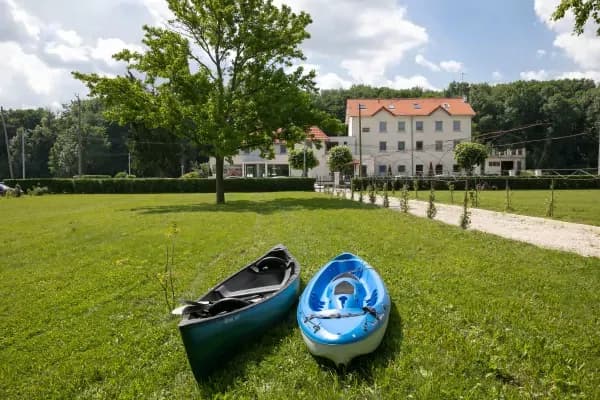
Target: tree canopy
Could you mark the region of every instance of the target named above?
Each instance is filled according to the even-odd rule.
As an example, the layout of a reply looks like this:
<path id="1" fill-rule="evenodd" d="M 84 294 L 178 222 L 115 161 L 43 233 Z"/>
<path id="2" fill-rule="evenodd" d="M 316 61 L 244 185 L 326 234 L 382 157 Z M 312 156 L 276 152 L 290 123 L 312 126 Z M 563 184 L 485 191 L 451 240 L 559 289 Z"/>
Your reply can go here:
<path id="1" fill-rule="evenodd" d="M 454 150 L 454 156 L 458 165 L 466 171 L 468 175 L 471 175 L 474 166 L 483 164 L 488 154 L 488 150 L 485 145 L 479 143 L 469 142 L 462 142 L 457 145 Z"/>
<path id="2" fill-rule="evenodd" d="M 314 153 L 313 150 L 299 149 L 300 150 L 292 149 L 289 153 L 288 157 L 289 165 L 294 169 L 299 169 L 304 171 L 304 167 L 307 170 L 313 169 L 319 165 L 319 162 Z"/>
<path id="3" fill-rule="evenodd" d="M 331 147 L 328 158 L 328 163 L 329 167 L 332 172 L 338 171 L 344 174 L 348 174 L 352 172 L 353 166 L 353 158 L 351 150 L 348 146 L 338 146 Z"/>
<path id="4" fill-rule="evenodd" d="M 146 50 L 142 53 L 125 50 L 115 55 L 116 59 L 127 63 L 128 75 L 114 78 L 101 77 L 95 74 L 74 73 L 75 77 L 86 83 L 92 95 L 100 97 L 107 105 L 107 117 L 122 124 L 135 123 L 150 128 L 164 128 L 190 140 L 216 158 L 216 203 L 224 203 L 223 175 L 224 159 L 237 154 L 240 149 L 259 149 L 265 153 L 269 152 L 275 138 L 291 143 L 301 140 L 309 126 L 315 122 L 316 114 L 310 98 L 315 93 L 313 73 L 305 73 L 301 67 L 293 68 L 294 61 L 304 57 L 299 45 L 309 36 L 305 28 L 312 21 L 307 13 L 294 14 L 288 6 L 275 7 L 270 0 L 168 0 L 168 5 L 174 16 L 167 28 L 143 26 Z"/>
<path id="5" fill-rule="evenodd" d="M 590 18 L 592 18 L 598 26 L 596 30 L 596 35 L 600 36 L 600 0 L 561 0 L 551 18 L 555 21 L 563 19 L 569 10 L 573 12 L 575 19 L 574 32 L 580 36 L 584 31 L 585 25 Z"/>

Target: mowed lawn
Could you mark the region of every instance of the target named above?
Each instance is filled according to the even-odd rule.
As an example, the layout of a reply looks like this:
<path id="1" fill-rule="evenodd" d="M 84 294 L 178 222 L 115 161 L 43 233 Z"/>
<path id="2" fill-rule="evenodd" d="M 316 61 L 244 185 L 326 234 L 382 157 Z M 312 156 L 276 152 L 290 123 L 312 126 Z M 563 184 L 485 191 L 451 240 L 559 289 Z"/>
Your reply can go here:
<path id="1" fill-rule="evenodd" d="M 0 200 L 1 233 L 0 290 L 0 399 L 82 398 L 180 399 L 195 398 L 431 399 L 544 398 L 600 398 L 600 259 L 547 250 L 391 211 L 318 193 L 285 193 L 267 194 L 228 194 L 226 206 L 213 206 L 214 195 L 198 194 L 141 195 L 60 195 Z M 168 314 L 156 275 L 164 269 L 166 231 L 172 222 L 181 230 L 176 239 L 175 275 L 177 297 L 194 298 L 277 243 L 284 243 L 301 262 L 303 284 L 325 263 L 343 250 L 353 252 L 370 262 L 385 280 L 393 302 L 390 324 L 382 345 L 374 354 L 356 359 L 347 369 L 339 370 L 309 354 L 301 338 L 294 314 L 263 336 L 248 338 L 241 351 L 204 383 L 196 385 L 177 331 L 178 319 Z"/>
<path id="2" fill-rule="evenodd" d="M 554 219 L 571 222 L 600 226 L 600 190 L 554 190 L 554 197 L 555 204 L 554 213 Z M 546 217 L 547 204 L 551 197 L 551 190 L 513 190 L 511 198 L 512 210 L 507 212 L 525 215 L 541 217 Z M 479 192 L 479 203 L 478 208 L 504 212 L 506 201 L 506 190 L 484 190 Z M 464 191 L 454 191 L 453 200 L 450 191 L 435 191 L 436 201 L 449 204 L 461 205 L 464 197 Z M 427 201 L 429 194 L 429 190 L 420 190 L 417 199 Z M 414 191 L 410 191 L 410 198 L 415 199 Z M 396 192 L 396 197 L 399 197 L 399 192 Z"/>

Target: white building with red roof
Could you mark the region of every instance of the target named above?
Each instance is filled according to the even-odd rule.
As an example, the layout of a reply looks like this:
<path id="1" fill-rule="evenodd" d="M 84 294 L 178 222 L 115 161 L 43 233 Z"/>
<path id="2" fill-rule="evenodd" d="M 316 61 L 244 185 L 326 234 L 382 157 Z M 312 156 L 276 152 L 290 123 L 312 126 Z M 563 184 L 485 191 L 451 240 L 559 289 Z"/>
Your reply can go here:
<path id="1" fill-rule="evenodd" d="M 471 141 L 471 120 L 475 113 L 471 106 L 461 98 L 406 98 L 402 99 L 348 99 L 346 105 L 346 123 L 348 127 L 348 135 L 355 138 L 356 148 L 353 153 L 360 157 L 362 147 L 363 175 L 386 175 L 391 170 L 392 175 L 425 175 L 431 172 L 437 175 L 450 175 L 459 171 L 453 156 L 454 146 L 463 141 Z"/>

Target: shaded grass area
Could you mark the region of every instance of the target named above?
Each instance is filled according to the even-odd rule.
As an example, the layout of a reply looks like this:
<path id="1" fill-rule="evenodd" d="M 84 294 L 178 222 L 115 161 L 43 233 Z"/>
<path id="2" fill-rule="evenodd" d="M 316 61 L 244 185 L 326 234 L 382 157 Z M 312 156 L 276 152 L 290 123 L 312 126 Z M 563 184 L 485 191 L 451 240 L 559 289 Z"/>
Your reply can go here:
<path id="1" fill-rule="evenodd" d="M 600 398 L 600 260 L 547 250 L 387 210 L 314 193 L 228 194 L 226 206 L 213 206 L 214 195 L 71 195 L 0 200 L 0 211 L 5 227 L 0 234 L 3 257 L 0 269 L 0 398 L 300 398 L 535 398 Z M 174 221 L 181 230 L 176 242 L 175 274 L 177 293 L 186 298 L 196 298 L 214 284 L 277 243 L 284 243 L 301 263 L 304 284 L 326 261 L 344 250 L 356 253 L 377 268 L 385 281 L 394 304 L 383 345 L 373 354 L 356 359 L 347 369 L 337 370 L 329 363 L 310 356 L 301 338 L 291 310 L 289 318 L 261 337 L 249 338 L 237 355 L 199 386 L 193 379 L 177 329 L 177 320 L 168 315 L 156 275 L 163 270 L 167 228 Z"/>
<path id="2" fill-rule="evenodd" d="M 554 219 L 571 222 L 600 226 L 600 190 L 554 190 L 554 197 L 555 202 Z M 520 190 L 512 191 L 511 204 L 513 209 L 507 212 L 518 214 L 541 217 L 546 217 L 547 203 L 551 197 L 550 190 Z M 479 208 L 503 212 L 505 212 L 506 194 L 504 190 L 485 190 L 479 192 Z M 462 205 L 465 191 L 454 191 L 453 200 L 450 191 L 435 191 L 436 201 L 448 204 Z M 428 201 L 428 190 L 419 190 L 418 200 Z M 410 191 L 410 198 L 415 199 L 414 191 Z M 401 196 L 396 191 L 396 197 Z"/>

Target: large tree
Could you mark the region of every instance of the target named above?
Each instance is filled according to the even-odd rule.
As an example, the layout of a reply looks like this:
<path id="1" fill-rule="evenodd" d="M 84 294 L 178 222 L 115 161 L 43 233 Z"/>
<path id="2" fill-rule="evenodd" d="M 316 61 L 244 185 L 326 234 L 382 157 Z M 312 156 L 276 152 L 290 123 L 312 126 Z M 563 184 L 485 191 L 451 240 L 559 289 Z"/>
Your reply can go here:
<path id="1" fill-rule="evenodd" d="M 223 171 L 225 159 L 234 155 L 244 148 L 257 148 L 267 154 L 275 138 L 291 143 L 303 139 L 304 131 L 315 121 L 310 99 L 314 91 L 314 73 L 305 73 L 302 68 L 292 68 L 294 60 L 304 58 L 299 45 L 309 36 L 305 28 L 312 21 L 306 13 L 294 14 L 288 6 L 275 7 L 270 0 L 168 0 L 168 5 L 174 17 L 166 28 L 144 26 L 146 51 L 142 53 L 125 50 L 115 55 L 115 59 L 127 62 L 128 75 L 108 78 L 92 74 L 73 73 L 76 77 L 87 84 L 93 96 L 98 96 L 105 100 L 108 117 L 122 124 L 131 123 L 155 129 L 163 128 L 189 139 L 216 158 L 216 203 L 224 203 Z"/>
<path id="2" fill-rule="evenodd" d="M 595 33 L 600 37 L 600 0 L 561 0 L 560 4 L 557 7 L 552 16 L 552 20 L 556 21 L 563 18 L 569 10 L 573 12 L 575 20 L 574 32 L 579 35 L 583 33 L 585 25 L 590 18 L 592 18 L 598 26 Z"/>

